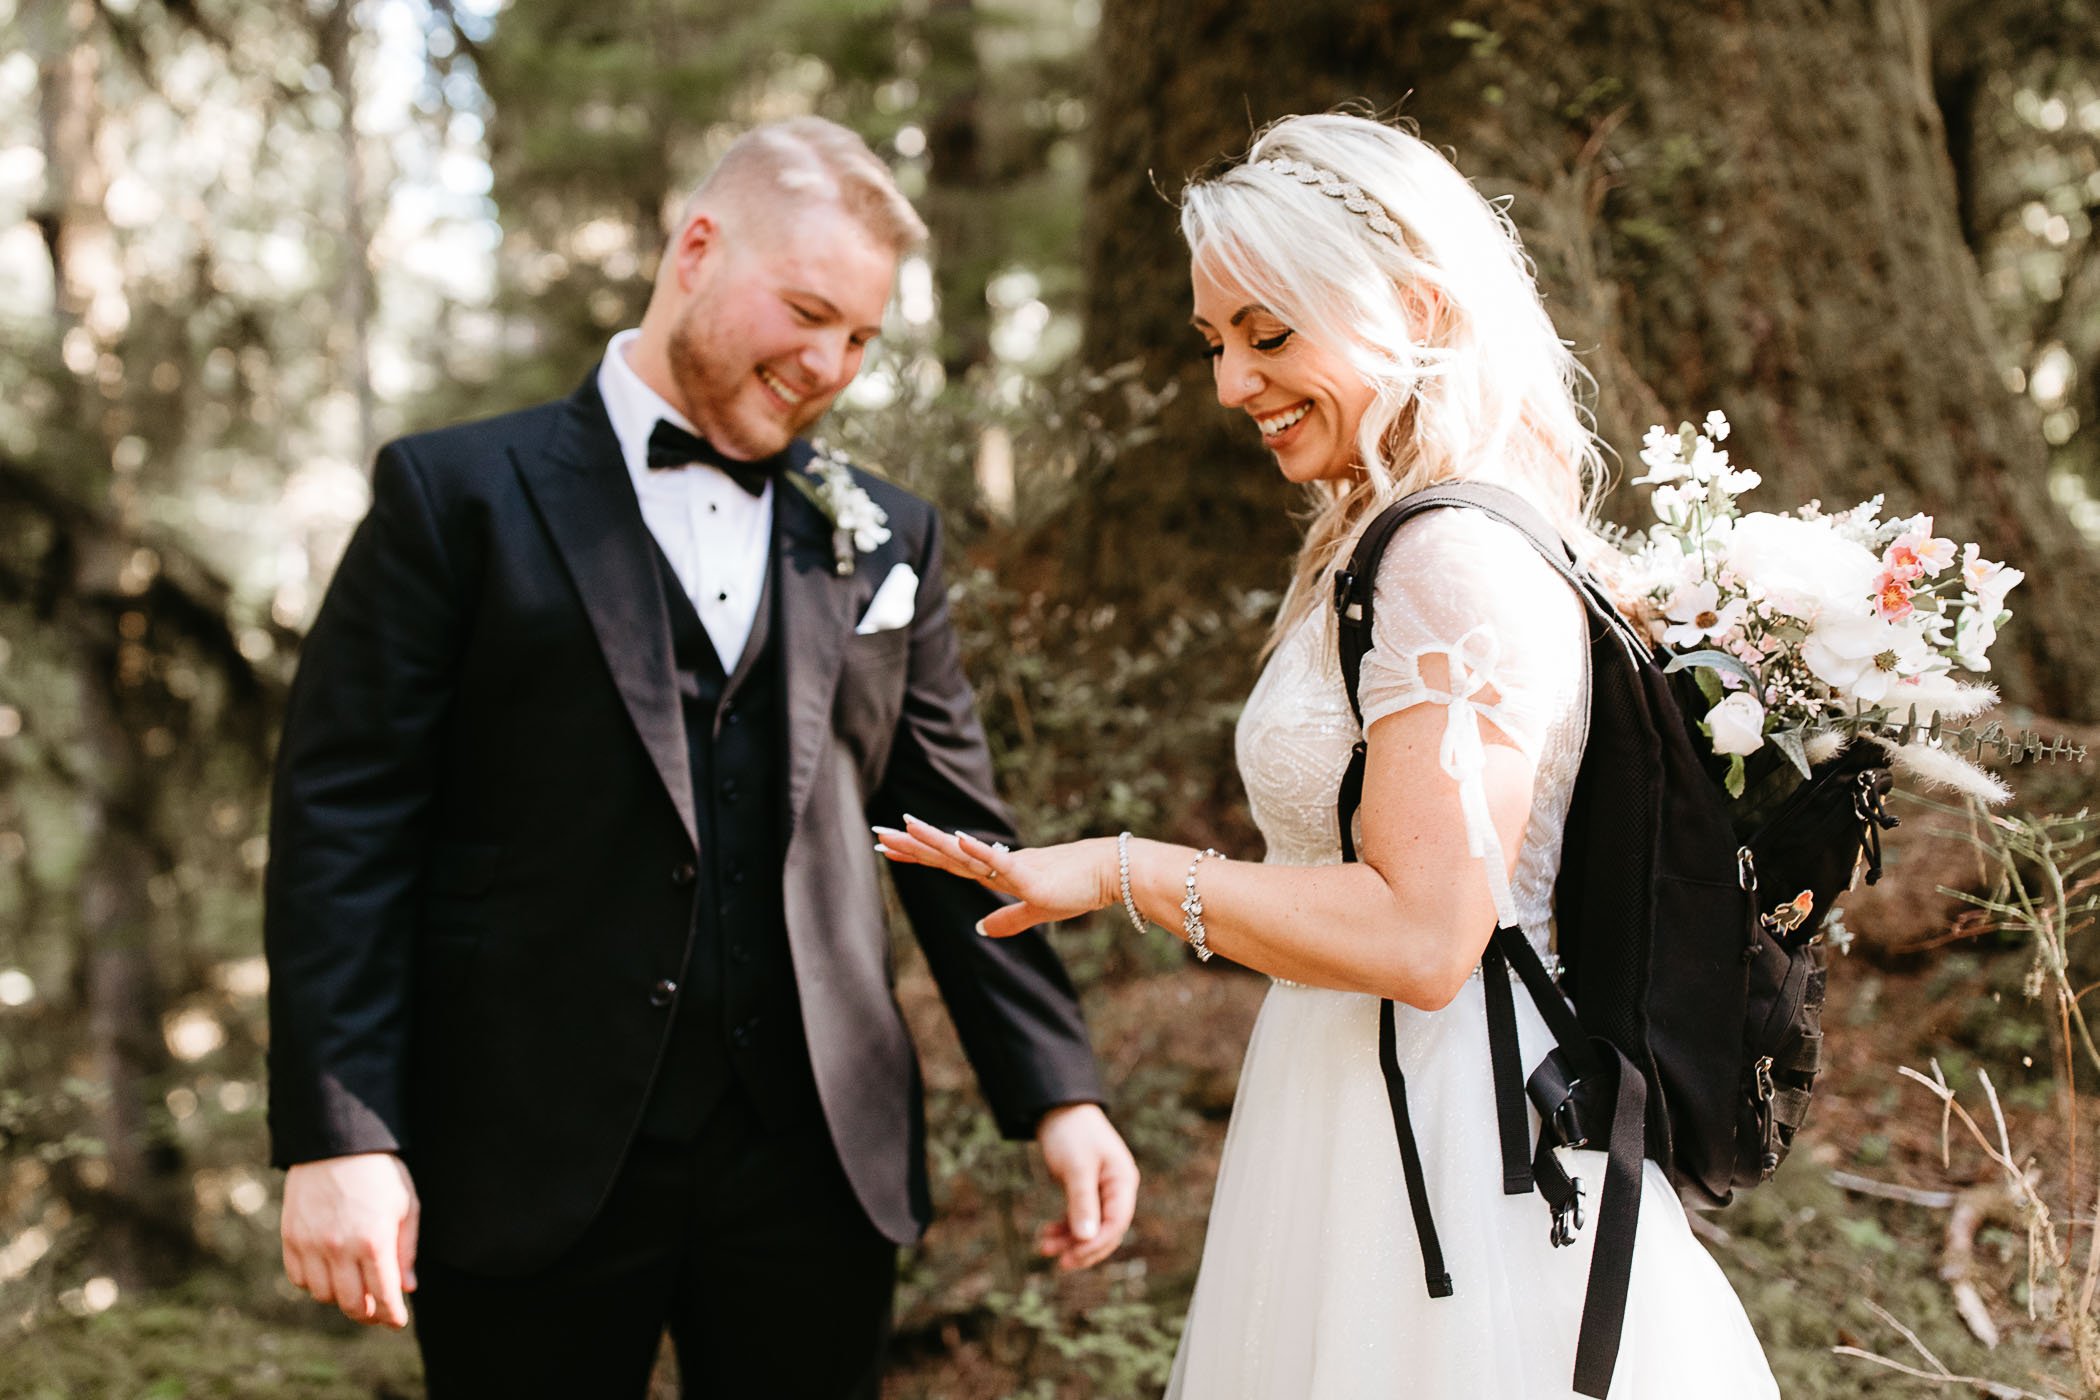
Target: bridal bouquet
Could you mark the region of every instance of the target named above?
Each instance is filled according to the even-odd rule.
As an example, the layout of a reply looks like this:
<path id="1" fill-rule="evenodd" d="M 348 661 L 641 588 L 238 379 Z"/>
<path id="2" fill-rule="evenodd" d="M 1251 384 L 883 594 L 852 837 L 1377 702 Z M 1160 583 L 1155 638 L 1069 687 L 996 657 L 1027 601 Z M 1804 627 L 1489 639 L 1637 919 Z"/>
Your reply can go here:
<path id="1" fill-rule="evenodd" d="M 1656 524 L 1619 540 L 1622 557 L 1609 563 L 1626 596 L 1646 604 L 1653 638 L 1669 657 L 1666 670 L 1694 669 L 1708 706 L 1701 723 L 1717 754 L 1728 757 L 1728 791 L 1742 796 L 1746 756 L 1772 745 L 1804 775 L 1862 732 L 1900 733 L 1910 741 L 1890 744 L 1896 763 L 1922 781 L 1999 802 L 2008 792 L 2000 781 L 1936 741 L 1916 739 L 1919 724 L 1965 719 L 1995 702 L 1993 687 L 1961 676 L 1988 673 L 1990 649 L 2007 618 L 2006 595 L 2025 575 L 1936 533 L 1930 515 L 1884 518 L 1882 496 L 1832 514 L 1815 501 L 1787 513 L 1745 512 L 1739 498 L 1761 482 L 1756 472 L 1734 466 L 1723 448 L 1730 426 L 1717 410 L 1702 425 L 1650 430 L 1639 458 L 1647 470 L 1633 482 L 1651 486 Z"/>

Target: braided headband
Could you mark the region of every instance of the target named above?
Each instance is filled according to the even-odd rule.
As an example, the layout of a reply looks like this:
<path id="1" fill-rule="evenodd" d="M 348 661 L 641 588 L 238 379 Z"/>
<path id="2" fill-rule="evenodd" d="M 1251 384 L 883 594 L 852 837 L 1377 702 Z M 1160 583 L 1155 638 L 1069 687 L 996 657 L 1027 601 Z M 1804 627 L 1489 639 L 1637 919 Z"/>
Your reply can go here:
<path id="1" fill-rule="evenodd" d="M 1371 228 L 1397 242 L 1402 242 L 1401 230 L 1384 209 L 1355 183 L 1346 181 L 1334 172 L 1300 160 L 1271 158 L 1248 162 L 1250 167 L 1271 170 L 1293 178 L 1339 201 L 1352 212 L 1360 215 Z"/>

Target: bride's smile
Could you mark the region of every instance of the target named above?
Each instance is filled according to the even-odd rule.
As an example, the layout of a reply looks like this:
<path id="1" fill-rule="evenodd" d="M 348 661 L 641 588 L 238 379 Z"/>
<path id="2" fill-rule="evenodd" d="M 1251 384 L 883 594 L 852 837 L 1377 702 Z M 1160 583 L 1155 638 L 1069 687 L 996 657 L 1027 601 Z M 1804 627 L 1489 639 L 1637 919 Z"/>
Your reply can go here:
<path id="1" fill-rule="evenodd" d="M 1211 259 L 1201 259 L 1192 268 L 1195 328 L 1204 337 L 1221 406 L 1246 412 L 1286 478 L 1296 483 L 1348 477 L 1357 465 L 1357 432 L 1376 392 L 1346 360 L 1284 323 L 1259 297 Z"/>

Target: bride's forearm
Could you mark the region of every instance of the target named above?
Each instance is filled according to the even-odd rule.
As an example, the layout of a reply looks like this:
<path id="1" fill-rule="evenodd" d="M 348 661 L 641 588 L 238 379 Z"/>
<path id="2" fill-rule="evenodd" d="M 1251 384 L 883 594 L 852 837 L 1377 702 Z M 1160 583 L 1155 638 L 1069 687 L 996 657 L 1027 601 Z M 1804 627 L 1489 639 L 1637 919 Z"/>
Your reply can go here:
<path id="1" fill-rule="evenodd" d="M 1211 951 L 1269 975 L 1312 985 L 1376 994 L 1430 1010 L 1441 1006 L 1455 996 L 1478 959 L 1493 925 L 1492 911 L 1410 909 L 1378 870 L 1365 862 L 1313 867 L 1274 866 L 1212 857 L 1196 868 L 1207 942 Z M 1185 881 L 1195 848 L 1143 840 L 1131 841 L 1131 891 L 1142 915 L 1178 937 L 1182 933 Z"/>

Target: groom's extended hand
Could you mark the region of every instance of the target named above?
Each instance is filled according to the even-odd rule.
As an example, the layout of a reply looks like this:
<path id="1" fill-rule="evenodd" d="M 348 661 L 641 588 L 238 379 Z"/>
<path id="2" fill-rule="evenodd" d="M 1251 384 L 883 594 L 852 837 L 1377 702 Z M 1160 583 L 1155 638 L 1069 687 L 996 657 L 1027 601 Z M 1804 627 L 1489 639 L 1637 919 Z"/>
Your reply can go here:
<path id="1" fill-rule="evenodd" d="M 281 1229 L 284 1264 L 288 1279 L 321 1303 L 333 1302 L 353 1321 L 403 1328 L 409 1321 L 403 1293 L 416 1290 L 414 1269 L 420 1212 L 417 1195 L 405 1164 L 392 1153 L 365 1153 L 295 1164 L 287 1171 Z"/>
<path id="2" fill-rule="evenodd" d="M 1066 1216 L 1047 1225 L 1038 1234 L 1038 1250 L 1067 1270 L 1089 1267 L 1107 1258 L 1119 1244 L 1133 1219 L 1139 1173 L 1131 1153 L 1100 1107 L 1090 1102 L 1052 1108 L 1040 1121 L 1036 1135 L 1049 1171 L 1065 1190 Z"/>

